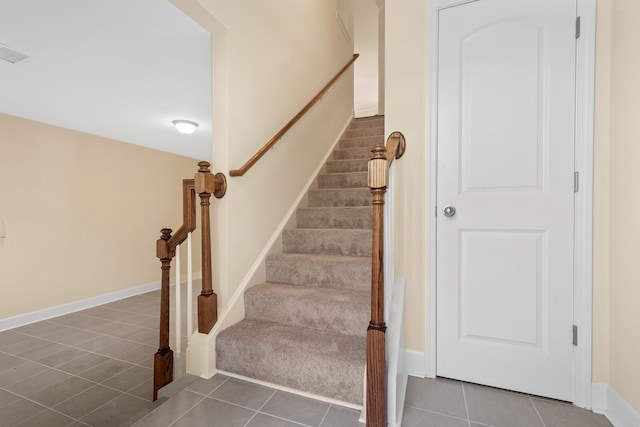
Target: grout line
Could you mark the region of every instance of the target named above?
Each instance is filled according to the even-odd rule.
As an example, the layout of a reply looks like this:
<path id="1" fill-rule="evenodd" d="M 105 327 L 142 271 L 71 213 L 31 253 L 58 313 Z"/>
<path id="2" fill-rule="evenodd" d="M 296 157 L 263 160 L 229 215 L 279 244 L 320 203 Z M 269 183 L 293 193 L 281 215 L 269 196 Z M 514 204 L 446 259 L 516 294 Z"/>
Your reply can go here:
<path id="1" fill-rule="evenodd" d="M 321 421 L 320 422 L 319 426 L 322 427 L 323 424 L 325 420 L 328 415 L 329 412 L 333 405 L 334 404 L 330 404 L 325 413 Z"/>
<path id="2" fill-rule="evenodd" d="M 529 395 L 530 404 L 531 403 L 542 424 L 543 427 L 546 427 L 546 425 L 533 400 Z"/>
<path id="3" fill-rule="evenodd" d="M 471 427 L 471 423 L 469 413 L 468 407 L 465 390 L 464 383 L 465 382 L 461 382 L 462 391 L 466 414 L 469 427 Z"/>
<path id="4" fill-rule="evenodd" d="M 167 426 L 172 426 L 182 418 L 186 415 L 198 405 L 203 402 L 206 398 L 206 396 L 204 396 L 183 413 L 179 416 L 172 422 Z M 144 418 L 151 415 L 154 411 L 152 411 L 144 417 L 142 418 Z M 164 405 L 164 403 L 161 405 L 160 406 Z M 191 391 L 186 390 L 189 392 Z M 166 403 L 169 401 L 165 402 Z"/>
<path id="5" fill-rule="evenodd" d="M 0 387 L 1 390 L 5 391 L 14 395 L 20 398 L 31 402 L 41 407 L 45 408 L 45 410 L 50 410 L 73 420 L 77 422 L 81 422 L 80 420 L 62 412 L 50 406 L 45 405 L 30 398 L 26 396 L 21 395 L 3 387 Z M 21 424 L 36 416 L 40 414 L 40 413 L 34 415 L 23 420 L 22 420 Z"/>
<path id="6" fill-rule="evenodd" d="M 258 414 L 271 399 L 276 394 L 277 390 L 274 389 L 273 392 L 265 401 L 261 406 L 247 422 L 244 426 L 246 427 Z"/>
<path id="7" fill-rule="evenodd" d="M 451 415 L 440 412 L 435 411 L 421 408 L 409 405 L 405 405 L 405 407 L 408 407 L 419 411 L 426 412 L 438 415 L 463 421 L 469 421 L 469 419 Z"/>
<path id="8" fill-rule="evenodd" d="M 139 386 L 137 385 L 125 392 L 112 387 L 81 376 L 79 374 L 93 368 L 93 367 L 78 373 L 71 373 L 58 368 L 45 365 L 39 362 L 26 359 L 19 356 L 14 356 L 26 361 L 34 363 L 65 374 L 74 377 L 93 383 L 93 385 L 86 389 L 60 402 L 56 403 L 56 406 L 72 398 L 77 396 L 85 391 L 98 385 L 115 391 L 121 394 L 145 401 L 146 400 L 128 392 Z M 13 385 L 40 374 L 40 372 L 27 377 L 23 377 L 21 380 L 11 384 L 7 384 L 2 388 Z M 45 390 L 58 384 L 68 379 L 67 377 L 43 389 Z M 29 397 L 13 392 L 12 393 L 24 398 L 28 398 Z M 54 408 L 38 403 L 41 407 L 42 406 L 52 409 Z M 113 376 L 102 380 L 105 381 L 119 374 Z M 130 363 L 130 362 L 123 361 L 123 362 Z M 103 361 L 99 364 L 105 363 Z M 118 358 L 113 360 L 119 360 Z M 129 369 L 128 367 L 125 371 Z M 148 369 L 148 368 L 142 367 Z"/>

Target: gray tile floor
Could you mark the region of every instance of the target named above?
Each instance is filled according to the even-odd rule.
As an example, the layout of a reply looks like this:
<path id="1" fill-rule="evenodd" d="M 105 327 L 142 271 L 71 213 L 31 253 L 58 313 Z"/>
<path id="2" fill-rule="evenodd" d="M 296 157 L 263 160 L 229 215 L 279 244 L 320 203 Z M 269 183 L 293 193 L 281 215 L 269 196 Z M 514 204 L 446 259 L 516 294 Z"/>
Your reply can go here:
<path id="1" fill-rule="evenodd" d="M 0 427 L 57 426 L 131 426 L 137 422 L 137 426 L 322 426 L 358 426 L 358 411 L 294 395 L 259 385 L 219 375 L 208 380 L 200 379 L 155 409 L 151 401 L 153 355 L 157 349 L 159 292 L 155 291 L 75 313 L 0 333 Z M 444 379 L 409 379 L 403 426 L 582 427 L 611 426 L 604 417 L 565 403 Z"/>

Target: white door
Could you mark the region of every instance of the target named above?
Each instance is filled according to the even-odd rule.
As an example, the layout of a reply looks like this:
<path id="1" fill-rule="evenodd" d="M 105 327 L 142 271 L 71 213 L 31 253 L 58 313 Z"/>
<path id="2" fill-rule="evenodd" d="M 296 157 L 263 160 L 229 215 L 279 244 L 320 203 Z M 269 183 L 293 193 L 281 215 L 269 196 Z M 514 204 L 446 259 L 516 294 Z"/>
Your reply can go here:
<path id="1" fill-rule="evenodd" d="M 572 339 L 573 297 L 575 52 L 576 0 L 479 0 L 439 11 L 437 154 L 437 375 L 566 400 L 572 400 L 574 372 Z M 457 210 L 453 216 L 445 216 L 442 209 L 451 205 Z"/>

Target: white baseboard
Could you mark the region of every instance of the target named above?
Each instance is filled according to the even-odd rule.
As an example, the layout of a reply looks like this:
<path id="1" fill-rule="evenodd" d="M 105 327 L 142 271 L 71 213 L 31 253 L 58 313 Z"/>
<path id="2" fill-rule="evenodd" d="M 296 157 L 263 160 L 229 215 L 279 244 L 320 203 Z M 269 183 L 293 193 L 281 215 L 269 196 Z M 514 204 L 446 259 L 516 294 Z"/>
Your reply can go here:
<path id="1" fill-rule="evenodd" d="M 365 117 L 369 117 L 378 115 L 378 105 L 376 104 L 377 105 L 360 106 L 356 107 L 355 110 L 355 117 L 358 118 Z"/>
<path id="2" fill-rule="evenodd" d="M 427 377 L 427 371 L 425 361 L 425 353 L 413 350 L 406 350 L 406 364 L 408 375 L 416 377 L 423 378 Z"/>
<path id="3" fill-rule="evenodd" d="M 605 414 L 607 409 L 607 389 L 610 387 L 606 384 L 602 383 L 592 383 L 591 388 L 591 408 L 593 412 L 601 414 Z"/>
<path id="4" fill-rule="evenodd" d="M 592 386 L 592 408 L 594 412 L 604 414 L 609 421 L 616 427 L 631 427 L 640 426 L 640 412 L 635 408 L 621 396 L 612 387 L 607 384 L 594 383 Z"/>
<path id="5" fill-rule="evenodd" d="M 363 409 L 363 405 L 357 405 L 347 402 L 338 400 L 315 394 L 295 389 L 264 381 L 220 370 L 219 369 L 218 373 L 229 377 L 253 383 L 278 390 L 320 401 L 327 403 L 352 409 L 359 411 Z"/>
<path id="6" fill-rule="evenodd" d="M 0 319 L 0 331 L 11 329 L 22 326 L 79 311 L 118 300 L 160 289 L 160 281 L 143 285 L 114 292 L 73 302 L 60 305 L 53 307 L 8 318 Z"/>

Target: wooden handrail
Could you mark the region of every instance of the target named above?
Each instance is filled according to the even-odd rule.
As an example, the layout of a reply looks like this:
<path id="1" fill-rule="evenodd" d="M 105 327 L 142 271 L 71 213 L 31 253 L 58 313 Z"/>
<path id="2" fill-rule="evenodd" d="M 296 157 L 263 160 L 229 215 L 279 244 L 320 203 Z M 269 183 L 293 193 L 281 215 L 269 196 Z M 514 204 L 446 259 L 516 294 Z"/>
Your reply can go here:
<path id="1" fill-rule="evenodd" d="M 394 160 L 402 157 L 406 148 L 406 142 L 404 136 L 399 132 L 393 132 L 387 140 L 387 145 L 378 145 L 373 148 L 371 159 L 368 166 L 368 185 L 372 194 L 373 218 L 372 245 L 371 312 L 371 318 L 367 331 L 367 351 L 366 358 L 367 362 L 366 417 L 368 427 L 383 427 L 387 425 L 386 416 L 386 375 L 385 342 L 386 325 L 384 319 L 384 211 L 385 195 L 389 182 L 389 168 Z"/>
<path id="2" fill-rule="evenodd" d="M 183 223 L 172 237 L 172 229 L 166 228 L 161 229 L 161 236 L 157 243 L 157 256 L 161 262 L 162 277 L 161 283 L 160 321 L 159 328 L 159 347 L 154 356 L 154 374 L 153 401 L 157 399 L 158 390 L 173 381 L 173 352 L 169 346 L 170 310 L 170 264 L 176 253 L 176 249 L 196 227 L 195 194 L 198 193 L 201 199 L 202 241 L 202 291 L 198 298 L 198 318 L 199 332 L 208 333 L 217 320 L 217 295 L 213 292 L 212 283 L 209 199 L 212 194 L 217 198 L 222 198 L 226 192 L 226 177 L 221 173 L 211 174 L 208 162 L 200 162 L 198 172 L 193 179 L 183 179 Z"/>
<path id="3" fill-rule="evenodd" d="M 290 128 L 294 126 L 301 117 L 315 104 L 355 61 L 360 55 L 356 53 L 349 61 L 313 98 L 277 133 L 241 167 L 241 168 L 229 171 L 229 176 L 234 177 L 243 176 L 264 154 L 278 142 Z"/>

